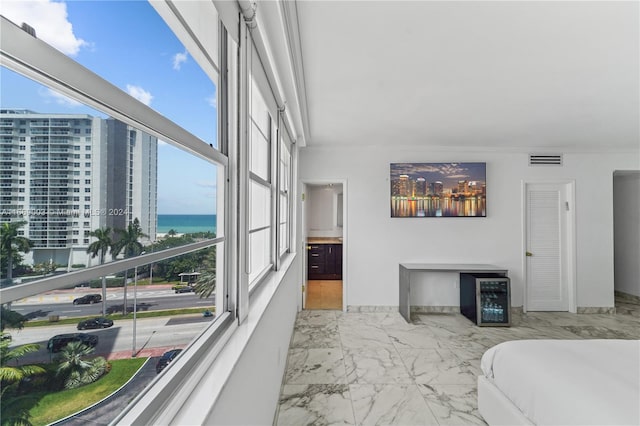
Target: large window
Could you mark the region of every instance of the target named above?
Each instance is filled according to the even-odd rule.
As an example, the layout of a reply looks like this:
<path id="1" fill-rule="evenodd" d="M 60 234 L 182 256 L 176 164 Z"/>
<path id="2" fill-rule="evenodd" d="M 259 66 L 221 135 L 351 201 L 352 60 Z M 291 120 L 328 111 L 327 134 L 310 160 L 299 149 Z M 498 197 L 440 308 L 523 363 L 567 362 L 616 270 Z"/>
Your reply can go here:
<path id="1" fill-rule="evenodd" d="M 249 39 L 248 53 L 250 74 L 248 86 L 248 97 L 249 101 L 247 130 L 248 136 L 248 186 L 247 191 L 248 205 L 247 260 L 248 284 L 250 291 L 267 276 L 270 270 L 278 269 L 282 258 L 290 250 L 291 226 L 292 141 L 284 121 L 284 105 L 279 105 L 273 90 L 273 84 L 269 82 L 264 66 L 253 40 Z"/>
<path id="2" fill-rule="evenodd" d="M 277 283 L 283 274 L 273 273 L 292 250 L 292 194 L 294 161 L 293 142 L 283 121 L 281 96 L 276 96 L 253 41 L 240 38 L 235 13 L 225 13 L 226 22 L 232 22 L 230 34 L 221 23 L 213 1 L 63 1 L 43 0 L 39 2 L 8 2 L 2 7 L 0 89 L 0 221 L 16 227 L 16 235 L 33 241 L 30 253 L 12 252 L 15 268 L 8 268 L 3 252 L 3 299 L 31 314 L 47 291 L 65 289 L 71 293 L 63 303 L 73 303 L 73 298 L 88 292 L 102 315 L 137 315 L 177 298 L 193 297 L 191 284 L 201 285 L 205 276 L 216 288 L 187 307 L 214 311 L 213 325 L 195 327 L 178 343 L 187 349 L 173 366 L 178 372 L 165 374 L 143 393 L 144 402 L 131 409 L 145 411 L 141 418 L 152 418 L 169 398 L 176 404 L 185 393 L 173 394 L 179 386 L 197 386 L 183 378 L 206 357 L 218 350 L 235 326 L 246 318 L 251 307 L 248 293 L 260 283 Z M 122 327 L 133 340 L 133 354 L 148 335 L 137 332 L 135 323 Z M 164 285 L 163 303 L 147 301 L 151 285 Z M 165 324 L 183 326 L 181 319 Z"/>
<path id="3" fill-rule="evenodd" d="M 279 255 L 282 256 L 290 250 L 290 227 L 291 223 L 290 218 L 291 184 L 292 174 L 291 165 L 292 161 L 291 154 L 291 142 L 286 128 L 282 125 L 283 129 L 280 133 L 279 171 L 278 198 L 279 196 L 279 214 L 278 227 L 279 231 L 278 240 L 278 245 Z"/>
<path id="4" fill-rule="evenodd" d="M 0 222 L 16 228 L 16 237 L 27 238 L 32 248 L 27 252 L 2 253 L 3 300 L 10 301 L 13 294 L 34 294 L 52 288 L 96 285 L 105 300 L 102 313 L 107 315 L 106 285 L 119 287 L 121 295 L 135 280 L 168 286 L 171 294 L 182 273 L 214 274 L 216 289 L 204 302 L 220 314 L 228 309 L 229 298 L 214 296 L 228 294 L 224 268 L 225 228 L 224 218 L 228 161 L 225 151 L 218 149 L 217 48 L 203 60 L 202 52 L 189 53 L 190 41 L 182 42 L 149 2 L 12 2 L 2 9 L 2 45 L 0 133 Z M 198 14 L 198 2 L 184 2 L 176 9 L 159 11 L 165 14 Z M 215 8 L 213 24 L 209 22 L 204 33 L 217 35 Z M 24 22 L 34 29 L 35 37 L 18 27 Z M 19 290 L 12 286 L 32 282 L 33 286 Z M 12 266 L 6 263 L 11 254 Z"/>
<path id="5" fill-rule="evenodd" d="M 123 229 L 137 217 L 141 225 L 144 243 L 155 243 L 169 234 L 173 237 L 199 233 L 198 238 L 221 236 L 223 232 L 216 215 L 224 188 L 217 185 L 219 174 L 224 178 L 223 157 L 209 146 L 217 146 L 216 83 L 199 66 L 148 2 L 109 2 L 31 3 L 22 5 L 12 2 L 2 12 L 17 23 L 26 22 L 35 28 L 36 36 L 68 56 L 63 56 L 34 39 L 25 39 L 53 60 L 25 68 L 20 57 L 0 68 L 2 116 L 5 132 L 1 147 L 11 155 L 3 163 L 2 221 L 26 221 L 25 234 L 34 241 L 34 249 L 25 258 L 27 266 L 48 261 L 67 271 L 97 263 L 86 250 L 95 239 L 75 241 L 67 236 L 73 218 L 84 218 L 90 232 L 100 228 Z M 62 72 L 65 87 L 79 88 L 68 92 L 57 87 L 56 68 L 71 62 L 77 72 Z M 13 149 L 27 141 L 25 160 L 13 166 Z M 113 26 L 133 17 L 142 25 L 125 26 L 114 35 Z M 83 147 L 94 154 L 85 154 L 85 162 L 70 161 L 81 156 L 71 153 Z M 71 193 L 86 193 L 84 205 L 73 204 Z M 204 138 L 186 131 L 164 117 L 170 116 Z M 13 182 L 18 166 L 30 179 Z M 56 26 L 73 29 L 58 34 L 50 30 Z M 101 82 L 96 88 L 84 84 L 86 80 Z M 79 175 L 92 176 L 92 180 L 69 179 Z M 36 17 L 48 14 L 52 19 L 39 21 Z M 108 81 L 77 65 L 89 67 Z M 154 64 L 153 79 L 147 68 Z M 91 99 L 90 106 L 77 100 Z M 161 111 L 164 115 L 155 114 L 148 107 Z M 20 200 L 16 195 L 17 191 L 26 194 Z M 67 14 L 58 15 L 61 5 Z M 94 93 L 82 91 L 86 87 Z M 121 45 L 120 38 L 128 39 Z"/>
<path id="6" fill-rule="evenodd" d="M 272 206 L 272 186 L 271 165 L 272 133 L 276 130 L 263 97 L 252 79 L 250 97 L 251 96 L 250 120 L 249 179 L 249 260 L 249 286 L 253 287 L 256 283 L 272 265 L 271 243 L 273 234 L 271 222 Z"/>

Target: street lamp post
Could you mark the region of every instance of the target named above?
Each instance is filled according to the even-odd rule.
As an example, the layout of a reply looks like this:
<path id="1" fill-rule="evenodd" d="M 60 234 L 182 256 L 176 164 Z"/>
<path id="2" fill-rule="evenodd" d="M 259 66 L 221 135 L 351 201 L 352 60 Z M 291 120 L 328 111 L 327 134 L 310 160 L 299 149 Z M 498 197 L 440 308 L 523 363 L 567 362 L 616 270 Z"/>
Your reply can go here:
<path id="1" fill-rule="evenodd" d="M 150 285 L 153 284 L 153 263 L 150 264 L 149 273 L 149 283 Z M 154 240 L 151 244 L 151 253 L 153 253 L 153 251 L 155 242 Z"/>
<path id="2" fill-rule="evenodd" d="M 133 315 L 133 322 L 132 345 L 132 358 L 136 358 L 136 336 L 137 314 L 137 277 L 138 279 L 137 272 L 137 266 L 135 266 L 134 271 L 134 292 Z M 143 251 L 139 254 L 142 255 L 147 252 Z"/>
<path id="3" fill-rule="evenodd" d="M 132 358 L 136 358 L 136 330 L 137 308 L 137 265 L 134 269 L 134 293 L 133 316 L 133 331 L 132 352 Z"/>

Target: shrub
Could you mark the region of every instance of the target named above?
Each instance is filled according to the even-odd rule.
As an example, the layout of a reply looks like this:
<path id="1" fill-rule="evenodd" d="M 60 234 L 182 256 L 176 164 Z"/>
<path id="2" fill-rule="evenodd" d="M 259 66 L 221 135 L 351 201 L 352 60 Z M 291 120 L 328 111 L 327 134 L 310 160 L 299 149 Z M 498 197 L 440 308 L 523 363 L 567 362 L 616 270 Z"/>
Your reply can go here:
<path id="1" fill-rule="evenodd" d="M 123 278 L 109 278 L 106 280 L 106 284 L 107 288 L 122 287 L 123 285 Z M 102 282 L 101 278 L 96 280 L 92 280 L 88 285 L 92 288 L 101 288 L 102 286 Z"/>

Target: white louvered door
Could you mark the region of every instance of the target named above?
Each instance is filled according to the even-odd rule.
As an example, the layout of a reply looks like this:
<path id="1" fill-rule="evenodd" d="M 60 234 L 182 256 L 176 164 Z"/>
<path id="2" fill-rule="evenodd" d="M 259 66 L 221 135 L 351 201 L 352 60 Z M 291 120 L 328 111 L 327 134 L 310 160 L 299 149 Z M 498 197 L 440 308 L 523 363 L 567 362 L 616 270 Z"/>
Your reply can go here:
<path id="1" fill-rule="evenodd" d="M 569 311 L 568 289 L 569 285 L 568 272 L 568 237 L 567 229 L 570 206 L 568 200 L 568 190 L 566 184 L 556 183 L 528 183 L 526 187 L 526 307 L 528 311 Z"/>

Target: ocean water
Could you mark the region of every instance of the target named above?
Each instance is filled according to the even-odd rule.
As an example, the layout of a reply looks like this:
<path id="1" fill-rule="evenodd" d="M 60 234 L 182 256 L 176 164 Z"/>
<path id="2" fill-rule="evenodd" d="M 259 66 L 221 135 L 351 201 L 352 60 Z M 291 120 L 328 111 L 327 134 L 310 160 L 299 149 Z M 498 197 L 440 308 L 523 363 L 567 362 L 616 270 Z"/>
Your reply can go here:
<path id="1" fill-rule="evenodd" d="M 157 232 L 160 233 L 166 233 L 171 229 L 175 230 L 177 234 L 204 232 L 216 232 L 216 214 L 206 215 L 177 215 L 159 214 Z"/>

